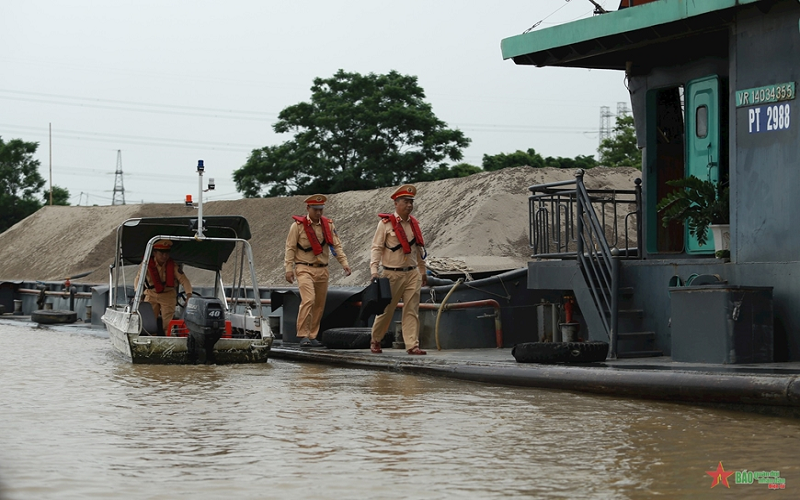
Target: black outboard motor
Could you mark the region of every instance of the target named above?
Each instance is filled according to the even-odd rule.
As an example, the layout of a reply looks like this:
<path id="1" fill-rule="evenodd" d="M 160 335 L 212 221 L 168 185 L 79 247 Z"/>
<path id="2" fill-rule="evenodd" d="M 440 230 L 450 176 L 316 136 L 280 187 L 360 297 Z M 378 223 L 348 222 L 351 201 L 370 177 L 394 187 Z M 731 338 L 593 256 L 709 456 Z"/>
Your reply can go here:
<path id="1" fill-rule="evenodd" d="M 189 331 L 187 340 L 188 360 L 191 363 L 201 362 L 200 354 L 204 352 L 205 364 L 212 364 L 216 362 L 214 351 L 214 345 L 222 336 L 225 329 L 225 309 L 221 299 L 208 298 L 192 295 L 187 302 L 184 314 L 184 321 Z"/>

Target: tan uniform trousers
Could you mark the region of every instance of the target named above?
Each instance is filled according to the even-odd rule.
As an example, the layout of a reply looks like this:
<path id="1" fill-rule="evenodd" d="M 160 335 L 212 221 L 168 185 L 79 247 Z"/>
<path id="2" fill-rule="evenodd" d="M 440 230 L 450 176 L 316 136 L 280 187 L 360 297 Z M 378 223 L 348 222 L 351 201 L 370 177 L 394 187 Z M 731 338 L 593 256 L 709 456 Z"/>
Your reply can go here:
<path id="1" fill-rule="evenodd" d="M 312 339 L 316 338 L 318 334 L 327 296 L 329 277 L 328 267 L 314 267 L 295 263 L 295 272 L 301 299 L 297 320 L 297 337 L 301 338 L 306 337 Z"/>
<path id="2" fill-rule="evenodd" d="M 176 298 L 177 294 L 175 288 L 171 287 L 165 287 L 163 293 L 158 293 L 153 289 L 146 290 L 144 296 L 144 301 L 150 303 L 157 319 L 161 313 L 162 321 L 162 325 L 165 332 L 168 328 L 169 323 L 173 318 L 176 307 Z"/>
<path id="3" fill-rule="evenodd" d="M 422 278 L 419 269 L 415 268 L 409 271 L 396 271 L 384 270 L 383 277 L 389 278 L 392 294 L 392 300 L 383 313 L 375 317 L 372 329 L 372 340 L 380 342 L 386 334 L 398 303 L 402 299 L 404 304 L 402 311 L 402 332 L 406 350 L 419 346 L 419 307 Z"/>

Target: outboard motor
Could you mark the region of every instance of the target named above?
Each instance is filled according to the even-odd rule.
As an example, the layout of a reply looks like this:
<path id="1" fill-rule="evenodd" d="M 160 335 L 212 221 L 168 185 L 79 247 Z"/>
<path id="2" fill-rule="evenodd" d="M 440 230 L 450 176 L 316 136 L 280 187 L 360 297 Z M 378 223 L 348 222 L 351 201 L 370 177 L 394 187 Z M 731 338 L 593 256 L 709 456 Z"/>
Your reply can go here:
<path id="1" fill-rule="evenodd" d="M 225 309 L 221 300 L 216 298 L 208 298 L 192 295 L 188 300 L 185 308 L 184 317 L 185 324 L 189 331 L 187 340 L 188 358 L 189 363 L 196 363 L 200 361 L 199 354 L 203 351 L 206 364 L 212 364 L 216 362 L 214 351 L 214 345 L 222 336 L 225 330 Z"/>

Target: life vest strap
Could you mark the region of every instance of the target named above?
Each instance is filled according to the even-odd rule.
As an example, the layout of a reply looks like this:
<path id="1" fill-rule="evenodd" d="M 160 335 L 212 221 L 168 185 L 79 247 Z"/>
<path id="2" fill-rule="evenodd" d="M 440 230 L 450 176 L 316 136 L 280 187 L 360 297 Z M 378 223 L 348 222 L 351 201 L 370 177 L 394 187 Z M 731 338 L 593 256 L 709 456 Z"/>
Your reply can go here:
<path id="1" fill-rule="evenodd" d="M 323 251 L 323 244 L 328 244 L 333 255 L 335 258 L 336 254 L 333 245 L 333 238 L 331 228 L 330 219 L 323 217 L 320 218 L 320 222 L 322 227 L 323 237 L 322 243 L 318 240 L 308 217 L 302 216 L 292 216 L 293 219 L 299 224 L 303 225 L 307 237 L 312 246 L 309 250 L 301 246 L 298 241 L 297 246 L 298 248 L 306 252 L 313 250 L 314 255 L 320 255 Z"/>
<path id="2" fill-rule="evenodd" d="M 394 248 L 388 247 L 391 251 L 395 251 L 401 247 L 402 247 L 405 254 L 411 254 L 411 246 L 415 244 L 424 248 L 424 243 L 420 227 L 417 219 L 412 216 L 409 216 L 409 220 L 414 238 L 411 242 L 408 242 L 405 231 L 395 215 L 392 214 L 378 213 L 379 218 L 391 222 L 394 232 L 400 243 L 400 247 L 396 247 Z"/>

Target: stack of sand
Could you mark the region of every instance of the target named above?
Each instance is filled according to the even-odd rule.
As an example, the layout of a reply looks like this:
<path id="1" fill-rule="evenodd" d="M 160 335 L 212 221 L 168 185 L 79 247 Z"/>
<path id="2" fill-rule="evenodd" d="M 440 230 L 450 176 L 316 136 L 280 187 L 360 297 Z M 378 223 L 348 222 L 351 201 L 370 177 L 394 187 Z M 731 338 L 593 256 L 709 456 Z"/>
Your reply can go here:
<path id="1" fill-rule="evenodd" d="M 528 228 L 528 186 L 573 179 L 574 171 L 544 168 L 517 167 L 460 178 L 419 184 L 414 215 L 420 220 L 425 237 L 430 264 L 433 269 L 474 272 L 525 267 L 530 255 Z M 115 229 L 127 218 L 192 215 L 196 213 L 180 204 L 145 204 L 138 205 L 91 207 L 45 207 L 0 235 L 0 280 L 58 280 L 88 271 L 93 272 L 78 281 L 105 284 L 114 252 Z M 303 196 L 209 202 L 203 205 L 205 215 L 242 215 L 248 219 L 253 237 L 251 241 L 260 286 L 284 286 L 283 256 L 285 239 L 293 214 L 304 214 Z M 377 213 L 393 210 L 393 203 L 389 197 L 395 188 L 348 192 L 330 195 L 324 214 L 334 220 L 353 271 L 351 277 L 345 277 L 338 263 L 331 264 L 331 281 L 332 285 L 357 286 L 365 284 L 369 278 L 369 246 L 378 222 Z M 585 182 L 590 189 L 632 189 L 640 171 L 630 168 L 597 168 L 586 171 Z"/>

